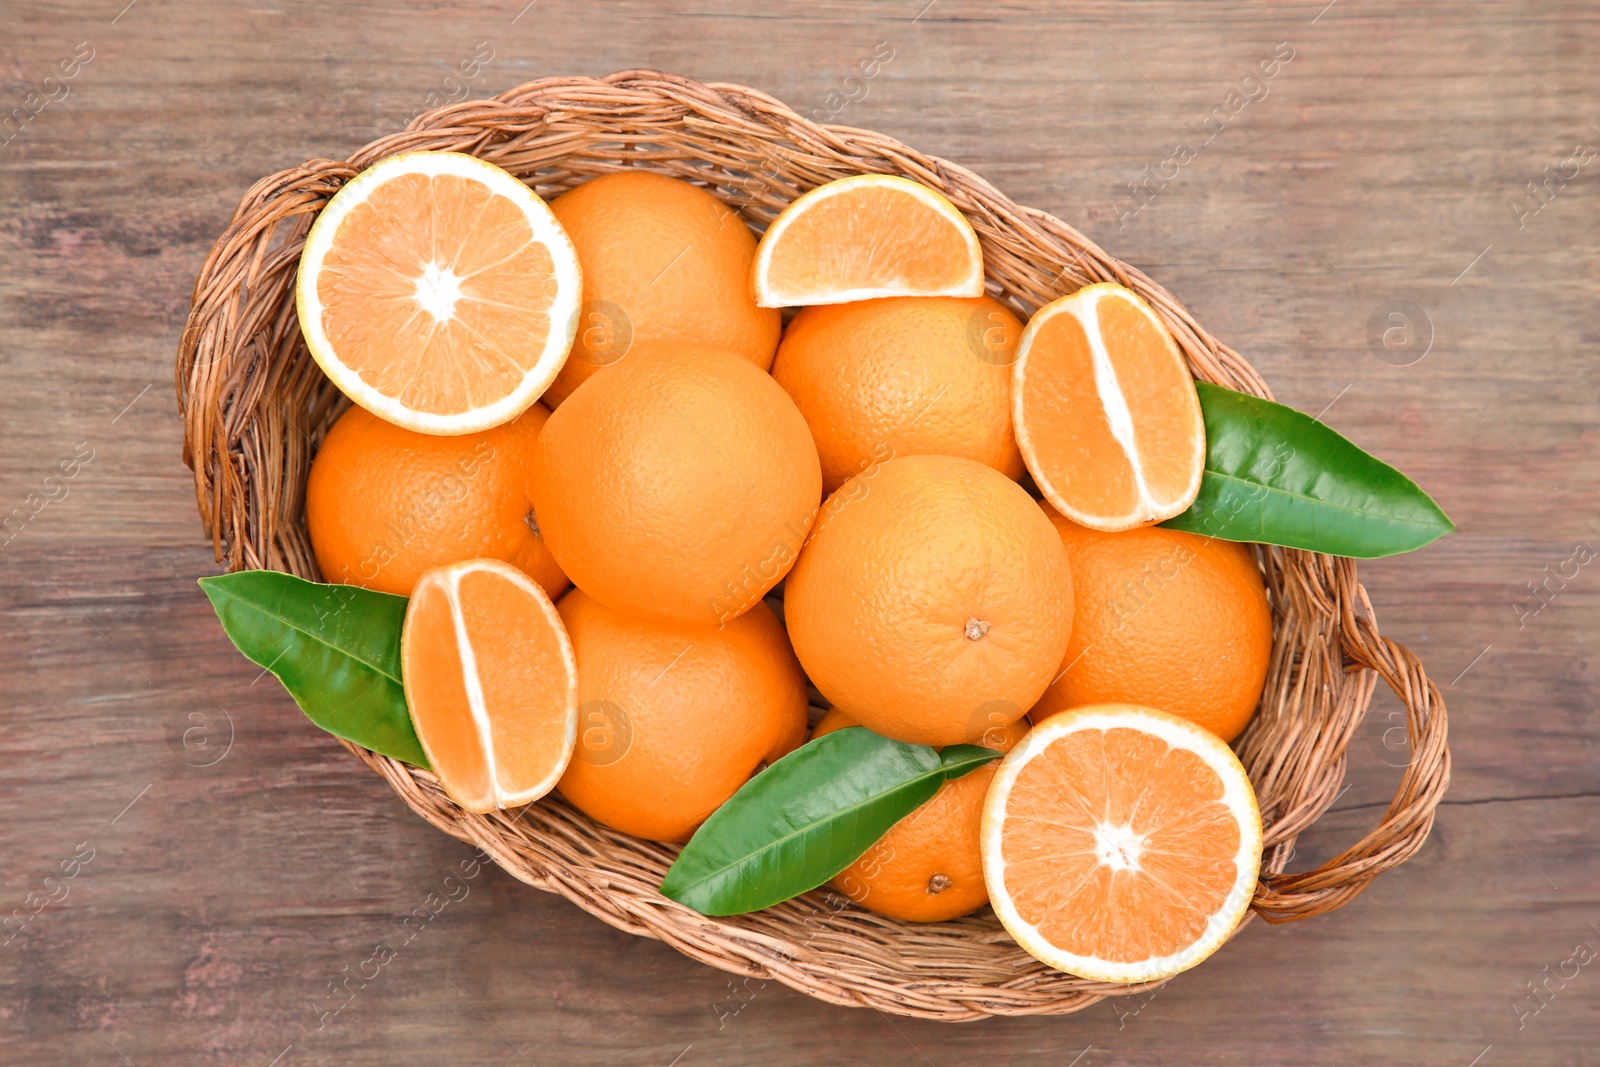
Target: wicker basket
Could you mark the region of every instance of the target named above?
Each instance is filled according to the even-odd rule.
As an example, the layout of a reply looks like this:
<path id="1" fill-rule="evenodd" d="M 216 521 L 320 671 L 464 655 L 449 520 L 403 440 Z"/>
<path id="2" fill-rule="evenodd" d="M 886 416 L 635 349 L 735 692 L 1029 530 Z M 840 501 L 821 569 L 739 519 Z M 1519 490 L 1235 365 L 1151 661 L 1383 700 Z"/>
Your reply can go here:
<path id="1" fill-rule="evenodd" d="M 303 240 L 319 209 L 353 175 L 388 155 L 421 148 L 478 154 L 524 179 L 547 199 L 594 175 L 635 166 L 702 183 L 759 227 L 803 190 L 862 171 L 905 175 L 940 190 L 972 221 L 983 246 L 989 291 L 1025 316 L 1048 300 L 1095 281 L 1114 280 L 1138 291 L 1168 323 L 1198 378 L 1268 397 L 1266 384 L 1239 355 L 1213 338 L 1165 291 L 1048 214 L 1016 205 L 975 174 L 870 131 L 812 123 L 758 90 L 727 84 L 708 85 L 656 71 L 630 70 L 602 78 L 543 78 L 488 100 L 464 102 L 419 116 L 405 131 L 374 141 L 343 162 L 316 160 L 261 180 L 247 193 L 199 273 L 177 359 L 176 384 L 202 521 L 229 569 L 272 568 L 317 578 L 302 512 L 310 460 L 323 433 L 347 403 L 310 358 L 298 328 L 292 287 Z M 1275 615 L 1275 648 L 1260 712 L 1235 746 L 1255 785 L 1266 826 L 1266 850 L 1252 910 L 1273 923 L 1318 915 L 1350 902 L 1376 875 L 1414 855 L 1426 838 L 1450 776 L 1444 702 L 1413 653 L 1380 635 L 1353 560 L 1267 547 L 1259 553 Z M 677 849 L 609 831 L 553 796 L 519 811 L 473 816 L 453 805 L 431 774 L 346 744 L 429 823 L 484 850 L 512 875 L 539 889 L 556 892 L 620 930 L 661 939 L 695 959 L 756 980 L 775 980 L 832 1003 L 940 1020 L 1073 1012 L 1107 996 L 1152 989 L 1103 985 L 1051 970 L 1020 951 L 989 911 L 940 924 L 907 924 L 876 916 L 822 890 L 745 917 L 709 919 L 663 897 L 656 890 Z M 1378 828 L 1312 872 L 1283 873 L 1297 838 L 1334 800 L 1344 775 L 1346 749 L 1381 677 L 1405 703 L 1412 757 Z"/>

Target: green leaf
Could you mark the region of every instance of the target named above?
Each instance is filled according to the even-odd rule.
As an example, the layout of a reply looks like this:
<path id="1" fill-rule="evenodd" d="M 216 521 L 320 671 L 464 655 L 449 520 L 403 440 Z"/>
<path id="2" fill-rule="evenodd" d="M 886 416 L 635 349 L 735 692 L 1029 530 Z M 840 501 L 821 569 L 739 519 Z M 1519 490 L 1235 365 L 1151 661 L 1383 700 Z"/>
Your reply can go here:
<path id="1" fill-rule="evenodd" d="M 346 585 L 317 584 L 276 571 L 255 570 L 199 579 L 229 638 L 248 659 L 275 674 L 310 720 L 327 731 L 376 752 L 425 768 L 429 766 L 412 725 L 401 680 L 400 639 L 407 598 Z"/>
<path id="2" fill-rule="evenodd" d="M 1374 558 L 1415 550 L 1454 530 L 1454 524 L 1424 491 L 1398 470 L 1373 457 L 1319 421 L 1283 405 L 1210 384 L 1197 382 L 1207 436 L 1207 454 L 1201 490 L 1192 508 L 1161 525 L 1230 541 L 1259 542 L 1358 558 Z"/>
<path id="3" fill-rule="evenodd" d="M 946 781 L 956 780 L 1001 757 L 1003 753 L 984 747 L 964 744 L 948 746 L 940 750 L 940 760 Z"/>
<path id="4" fill-rule="evenodd" d="M 666 874 L 662 893 L 706 915 L 729 915 L 759 910 L 821 885 L 853 862 L 900 820 L 931 798 L 946 778 L 956 778 L 998 757 L 1001 753 L 968 745 L 949 746 L 942 755 L 932 748 L 889 740 L 862 727 L 849 727 L 819 737 L 780 759 L 747 783 L 704 822 Z"/>

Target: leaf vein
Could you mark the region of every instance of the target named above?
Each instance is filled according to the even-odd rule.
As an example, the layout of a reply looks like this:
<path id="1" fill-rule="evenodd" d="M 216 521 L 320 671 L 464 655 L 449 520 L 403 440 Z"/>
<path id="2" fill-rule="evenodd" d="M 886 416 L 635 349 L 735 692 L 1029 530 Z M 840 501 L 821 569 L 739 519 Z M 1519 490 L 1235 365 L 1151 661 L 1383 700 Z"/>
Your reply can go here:
<path id="1" fill-rule="evenodd" d="M 1338 510 L 1365 517 L 1376 517 L 1395 522 L 1431 528 L 1437 528 L 1444 525 L 1437 520 L 1407 518 L 1398 514 L 1345 505 L 1299 493 L 1268 484 L 1243 478 L 1207 467 L 1206 473 L 1222 480 L 1241 485 L 1261 488 L 1268 492 L 1323 507 Z"/>

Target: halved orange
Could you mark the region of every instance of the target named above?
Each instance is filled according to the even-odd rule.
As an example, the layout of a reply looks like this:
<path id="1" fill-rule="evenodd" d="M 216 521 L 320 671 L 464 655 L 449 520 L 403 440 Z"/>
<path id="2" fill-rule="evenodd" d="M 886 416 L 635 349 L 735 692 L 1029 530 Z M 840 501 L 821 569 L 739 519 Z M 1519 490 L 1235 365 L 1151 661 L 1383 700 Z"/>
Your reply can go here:
<path id="1" fill-rule="evenodd" d="M 1257 881 L 1264 837 L 1257 802 L 1244 768 L 1226 745 L 1208 731 L 1174 715 L 1140 706 L 1103 704 L 1061 713 L 1036 726 L 1000 763 L 985 802 L 981 831 L 985 881 L 995 913 L 1016 941 L 1039 960 L 1062 971 L 1095 981 L 1133 983 L 1166 977 L 1194 966 L 1220 947 L 1247 913 Z"/>
<path id="2" fill-rule="evenodd" d="M 898 176 L 867 174 L 835 180 L 801 195 L 778 215 L 761 239 L 752 268 L 752 287 L 758 306 L 769 307 L 832 304 L 882 297 L 907 296 L 977 297 L 984 294 L 982 252 L 970 223 L 944 196 L 922 184 Z"/>
<path id="3" fill-rule="evenodd" d="M 515 176 L 485 161 L 457 152 L 416 152 L 387 158 L 353 178 L 328 202 L 310 231 L 300 261 L 296 297 L 301 328 L 311 354 L 337 386 L 356 403 L 388 421 L 419 432 L 447 435 L 480 431 L 512 420 L 535 401 L 560 371 L 575 338 L 581 294 L 581 273 L 575 249 L 546 204 Z"/>
<path id="4" fill-rule="evenodd" d="M 566 769 L 575 746 L 578 711 L 577 667 L 572 644 L 552 602 L 542 589 L 518 569 L 498 560 L 476 559 L 440 567 L 424 573 L 410 597 L 402 633 L 402 680 L 414 727 L 426 755 L 447 793 L 464 809 L 479 813 L 531 803 L 551 790 Z"/>
<path id="5" fill-rule="evenodd" d="M 1013 423 L 1020 451 L 1041 492 L 1059 512 L 1083 526 L 1110 533 L 1166 520 L 1186 510 L 1199 492 L 1207 446 L 1198 395 L 1186 364 L 1169 330 L 1138 295 L 1116 283 L 1098 283 L 1040 308 L 1023 331 L 1013 369 Z"/>

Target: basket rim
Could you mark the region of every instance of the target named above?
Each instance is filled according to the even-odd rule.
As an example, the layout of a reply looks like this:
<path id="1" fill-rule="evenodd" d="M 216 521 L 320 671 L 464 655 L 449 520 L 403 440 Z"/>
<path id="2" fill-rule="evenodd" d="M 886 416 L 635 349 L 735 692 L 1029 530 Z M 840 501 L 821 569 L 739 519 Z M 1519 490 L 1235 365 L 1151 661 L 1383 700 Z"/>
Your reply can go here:
<path id="1" fill-rule="evenodd" d="M 405 129 L 365 145 L 344 162 L 318 159 L 261 179 L 246 193 L 197 277 L 175 367 L 186 463 L 194 470 L 198 506 L 217 559 L 233 570 L 261 567 L 316 574 L 305 546 L 295 540 L 292 506 L 317 433 L 341 407 L 300 345 L 294 312 L 268 299 L 298 262 L 298 245 L 317 210 L 348 179 L 380 158 L 424 147 L 446 147 L 523 163 L 529 185 L 579 127 L 599 129 L 630 148 L 599 159 L 592 172 L 628 165 L 676 167 L 697 178 L 685 158 L 712 166 L 698 177 L 724 200 L 744 142 L 790 186 L 843 161 L 913 178 L 946 194 L 985 239 L 986 275 L 992 247 L 1015 266 L 1007 284 L 986 276 L 988 291 L 1026 315 L 1058 288 L 1114 280 L 1139 293 L 1171 328 L 1196 377 L 1271 398 L 1270 389 L 1242 356 L 1210 335 L 1166 290 L 1050 214 L 1016 203 L 969 169 L 867 129 L 814 123 L 760 90 L 727 82 L 703 83 L 661 71 L 630 69 L 602 77 L 546 78 L 418 115 Z M 1426 839 L 1450 776 L 1445 703 L 1415 655 L 1381 634 L 1352 560 L 1261 545 L 1257 556 L 1275 593 L 1274 618 L 1292 611 L 1312 628 L 1281 647 L 1275 632 L 1273 672 L 1257 720 L 1235 744 L 1259 791 L 1275 798 L 1253 913 L 1276 923 L 1322 914 L 1348 903 L 1379 874 L 1415 854 Z M 427 822 L 482 849 L 518 880 L 561 895 L 618 929 L 664 940 L 691 957 L 747 977 L 775 980 L 832 1003 L 945 1020 L 1076 1011 L 1108 995 L 1136 994 L 1163 985 L 1107 986 L 1027 967 L 982 982 L 883 980 L 870 968 L 841 970 L 834 956 L 876 953 L 954 938 L 974 960 L 1005 938 L 989 912 L 941 924 L 903 924 L 833 902 L 820 890 L 754 915 L 712 920 L 661 896 L 647 877 L 649 865 L 672 858 L 672 847 L 642 843 L 599 827 L 555 795 L 514 813 L 468 816 L 447 799 L 432 775 L 342 741 Z M 1345 751 L 1380 679 L 1405 703 L 1412 757 L 1378 828 L 1314 870 L 1284 874 L 1296 837 L 1331 805 L 1344 774 Z M 739 207 L 746 217 L 769 217 L 778 198 L 764 188 Z M 689 145 L 666 157 L 637 149 L 670 130 Z M 1047 283 L 1033 277 L 1018 249 L 1056 265 Z M 1265 719 L 1269 698 L 1284 711 Z"/>

